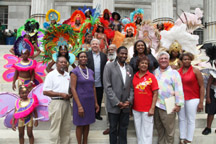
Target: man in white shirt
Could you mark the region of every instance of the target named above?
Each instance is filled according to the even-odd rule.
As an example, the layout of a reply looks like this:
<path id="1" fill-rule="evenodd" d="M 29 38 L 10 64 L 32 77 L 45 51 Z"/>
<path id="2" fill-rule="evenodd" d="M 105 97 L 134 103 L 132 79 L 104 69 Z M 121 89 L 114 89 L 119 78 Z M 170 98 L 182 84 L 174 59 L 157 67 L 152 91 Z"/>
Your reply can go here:
<path id="1" fill-rule="evenodd" d="M 52 100 L 49 106 L 49 114 L 51 122 L 50 131 L 50 136 L 51 144 L 69 144 L 70 140 L 70 134 L 72 122 L 71 109 L 70 101 L 69 100 L 72 96 L 68 93 L 69 89 L 69 84 L 70 78 L 69 73 L 65 71 L 67 67 L 67 61 L 65 57 L 61 56 L 57 58 L 56 67 L 58 67 L 47 75 L 45 80 L 43 90 L 43 94 L 49 96 Z"/>

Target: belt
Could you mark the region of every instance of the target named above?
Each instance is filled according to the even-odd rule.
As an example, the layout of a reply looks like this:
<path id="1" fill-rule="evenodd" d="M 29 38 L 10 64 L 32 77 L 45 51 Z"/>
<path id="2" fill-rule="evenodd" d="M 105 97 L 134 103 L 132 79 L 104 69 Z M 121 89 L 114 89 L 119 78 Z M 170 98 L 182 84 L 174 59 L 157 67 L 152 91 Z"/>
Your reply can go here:
<path id="1" fill-rule="evenodd" d="M 50 99 L 55 100 L 64 100 L 64 98 L 60 97 L 53 97 Z"/>

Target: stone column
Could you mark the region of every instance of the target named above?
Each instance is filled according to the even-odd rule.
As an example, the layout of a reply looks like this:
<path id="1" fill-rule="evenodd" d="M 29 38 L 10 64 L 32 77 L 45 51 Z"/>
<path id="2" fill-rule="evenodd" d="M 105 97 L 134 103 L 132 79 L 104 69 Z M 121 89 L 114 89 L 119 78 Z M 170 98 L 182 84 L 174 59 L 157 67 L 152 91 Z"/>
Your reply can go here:
<path id="1" fill-rule="evenodd" d="M 176 13 L 180 16 L 182 14 L 182 10 L 185 12 L 190 12 L 190 0 L 177 0 L 176 5 L 176 10 L 177 8 Z M 178 19 L 178 15 L 176 18 Z"/>
<path id="2" fill-rule="evenodd" d="M 114 10 L 114 0 L 93 0 L 93 8 L 97 8 L 96 7 L 99 3 L 101 12 L 102 14 L 104 9 L 109 9 L 112 13 Z"/>
<path id="3" fill-rule="evenodd" d="M 152 3 L 152 17 L 153 23 L 168 22 L 168 21 L 173 22 L 173 0 L 154 0 Z"/>
<path id="4" fill-rule="evenodd" d="M 205 25 L 204 32 L 204 43 L 212 43 L 216 44 L 216 8 L 215 10 L 216 6 L 216 1 L 214 0 L 205 0 L 203 1 L 204 3 L 204 27 Z"/>
<path id="5" fill-rule="evenodd" d="M 55 0 L 31 0 L 31 18 L 33 18 L 37 20 L 40 24 L 40 28 L 43 28 L 43 24 L 45 21 L 45 16 L 48 10 L 52 8 L 54 9 Z"/>

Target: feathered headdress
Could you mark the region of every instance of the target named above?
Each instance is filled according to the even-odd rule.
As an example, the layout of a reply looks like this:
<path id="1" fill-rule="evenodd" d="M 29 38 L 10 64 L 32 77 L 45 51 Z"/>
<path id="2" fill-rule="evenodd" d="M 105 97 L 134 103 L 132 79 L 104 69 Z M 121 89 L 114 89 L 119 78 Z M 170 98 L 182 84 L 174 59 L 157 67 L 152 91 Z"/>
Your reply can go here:
<path id="1" fill-rule="evenodd" d="M 130 23 L 130 19 L 128 18 L 124 18 L 123 20 L 122 18 L 122 23 L 125 25 Z"/>
<path id="2" fill-rule="evenodd" d="M 65 47 L 65 45 L 68 49 L 69 53 L 74 53 L 72 54 L 77 55 L 79 51 L 79 50 L 77 47 L 77 35 L 72 28 L 68 25 L 62 25 L 58 26 L 53 26 L 53 28 L 47 30 L 43 39 L 44 52 L 43 57 L 43 61 L 44 63 L 49 62 L 52 58 L 52 54 L 56 53 L 59 51 L 59 47 Z"/>
<path id="3" fill-rule="evenodd" d="M 213 65 L 213 61 L 216 60 L 216 46 L 211 43 L 206 43 L 208 44 L 204 44 L 201 48 L 201 49 L 205 49 L 205 52 L 208 57 L 209 57 L 209 61 L 211 64 L 212 65 Z"/>
<path id="4" fill-rule="evenodd" d="M 83 8 L 79 8 L 77 9 L 81 11 L 85 14 L 87 11 L 91 11 L 91 15 L 93 16 L 96 10 L 96 8 L 92 9 L 93 8 L 89 8 L 85 6 Z"/>
<path id="5" fill-rule="evenodd" d="M 143 40 L 146 44 L 151 46 L 151 48 L 155 49 L 153 50 L 158 50 L 159 45 L 160 41 L 160 36 L 159 32 L 150 21 L 144 21 L 144 23 L 143 21 L 139 31 L 138 39 L 139 39 Z"/>
<path id="6" fill-rule="evenodd" d="M 52 20 L 56 20 L 54 21 L 58 22 L 60 21 L 60 13 L 57 11 L 53 9 L 50 9 L 46 14 L 46 21 L 48 22 Z"/>
<path id="7" fill-rule="evenodd" d="M 32 36 L 40 30 L 40 31 L 42 30 L 38 27 L 40 26 L 38 22 L 39 21 L 34 20 L 36 19 L 31 18 L 29 19 L 27 19 L 25 24 L 18 29 L 17 32 L 17 37 L 18 39 L 21 35 L 22 37 L 22 32 L 25 31 L 25 33 L 30 34 L 28 35 Z"/>
<path id="8" fill-rule="evenodd" d="M 199 28 L 203 27 L 201 19 L 203 16 L 203 12 L 198 8 L 195 9 L 195 14 L 190 13 L 186 12 L 183 11 L 183 12 L 180 17 L 176 20 L 175 25 L 179 25 L 178 26 L 182 24 L 186 24 L 187 26 L 187 31 L 190 33 L 194 33 L 192 32 Z"/>
<path id="9" fill-rule="evenodd" d="M 165 22 L 163 23 L 164 27 L 164 30 L 168 30 L 167 31 L 171 29 L 174 25 L 173 23 L 169 22 Z"/>
<path id="10" fill-rule="evenodd" d="M 80 10 L 75 10 L 71 16 L 70 20 L 71 22 L 75 22 L 77 20 L 75 19 L 80 19 L 81 24 L 84 23 L 84 22 L 86 18 L 84 13 Z"/>
<path id="11" fill-rule="evenodd" d="M 21 36 L 15 41 L 14 46 L 14 52 L 16 56 L 20 57 L 22 53 L 23 50 L 28 50 L 30 54 L 30 56 L 33 56 L 34 54 L 34 47 L 31 42 L 27 39 Z"/>
<path id="12" fill-rule="evenodd" d="M 128 32 L 126 31 L 131 30 L 134 36 L 136 36 L 137 31 L 136 30 L 137 27 L 136 26 L 134 23 L 129 23 L 125 25 L 124 32 Z"/>
<path id="13" fill-rule="evenodd" d="M 143 9 L 138 9 L 136 10 L 131 13 L 130 12 L 130 16 L 131 22 L 135 22 L 138 16 L 139 17 L 143 20 L 144 12 L 144 10 Z"/>
<path id="14" fill-rule="evenodd" d="M 197 35 L 193 35 L 187 32 L 186 30 L 186 26 L 187 25 L 183 24 L 179 26 L 175 26 L 173 27 L 168 31 L 164 30 L 160 32 L 161 36 L 161 41 L 162 47 L 166 48 L 168 50 L 173 43 L 177 41 L 181 46 L 182 48 L 182 50 L 184 50 L 188 52 L 190 52 L 195 55 L 197 55 L 199 52 L 196 47 L 197 43 L 198 45 L 198 41 L 199 37 Z"/>

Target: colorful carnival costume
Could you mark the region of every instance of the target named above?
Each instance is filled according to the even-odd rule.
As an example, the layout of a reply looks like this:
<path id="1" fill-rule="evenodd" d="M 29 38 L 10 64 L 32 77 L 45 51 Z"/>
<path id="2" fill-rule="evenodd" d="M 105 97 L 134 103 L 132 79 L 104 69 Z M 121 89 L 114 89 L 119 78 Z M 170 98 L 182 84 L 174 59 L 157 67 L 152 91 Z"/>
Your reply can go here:
<path id="1" fill-rule="evenodd" d="M 77 55 L 80 51 L 77 44 L 77 35 L 71 26 L 64 24 L 63 25 L 55 26 L 54 25 L 52 29 L 48 29 L 45 33 L 43 40 L 44 51 L 42 55 L 43 55 L 43 62 L 46 63 L 50 62 L 52 59 L 55 63 L 57 59 L 57 58 L 59 55 L 59 48 L 67 48 L 68 51 L 69 63 L 71 65 L 75 62 L 76 58 L 75 55 Z"/>
<path id="2" fill-rule="evenodd" d="M 142 9 L 138 9 L 136 10 L 131 13 L 130 14 L 130 18 L 131 22 L 135 23 L 138 29 L 139 29 L 143 20 L 144 12 L 144 10 Z"/>
<path id="3" fill-rule="evenodd" d="M 61 17 L 60 18 L 60 14 L 57 10 L 51 9 L 46 13 L 46 23 L 45 21 L 43 25 L 45 29 L 51 28 L 53 25 L 60 25 L 56 23 L 59 22 Z M 50 23 L 50 24 L 47 22 L 53 22 L 51 21 L 56 21 L 54 23 Z"/>
<path id="4" fill-rule="evenodd" d="M 40 62 L 36 62 L 35 60 L 28 59 L 28 62 L 26 63 L 22 61 L 22 58 L 20 58 L 22 51 L 28 50 L 30 52 L 30 56 L 33 56 L 34 52 L 34 47 L 30 41 L 21 36 L 16 41 L 14 45 L 14 51 L 15 55 L 9 54 L 5 54 L 3 57 L 9 62 L 3 67 L 7 69 L 3 74 L 3 79 L 8 82 L 12 82 L 15 72 L 15 70 L 20 71 L 30 71 L 34 70 L 35 76 L 34 82 L 32 82 L 36 85 L 43 82 L 44 81 L 40 78 L 45 76 L 44 70 L 47 67 Z M 23 78 L 19 76 L 18 79 L 18 86 L 23 84 L 27 86 L 31 81 L 30 78 Z"/>
<path id="5" fill-rule="evenodd" d="M 97 25 L 100 24 L 100 21 L 98 17 L 99 17 L 100 13 L 96 12 L 98 11 L 96 10 L 93 16 L 90 16 L 90 19 L 86 19 L 82 26 L 80 30 L 80 33 L 78 35 L 79 43 L 78 41 L 79 45 L 82 45 L 82 50 L 84 50 L 85 52 L 86 48 L 84 47 L 83 47 L 85 42 L 84 39 L 85 41 L 85 36 L 89 34 L 90 34 L 94 35 L 97 29 Z M 89 50 L 90 46 L 89 44 L 88 48 Z"/>
<path id="6" fill-rule="evenodd" d="M 38 116 L 37 120 L 38 119 L 41 121 L 47 121 L 49 120 L 48 107 L 49 102 L 50 104 L 51 99 L 48 97 L 43 95 L 43 84 L 40 84 L 31 91 L 28 95 L 28 100 L 26 101 L 21 101 L 18 95 L 11 93 L 0 93 L 0 99 L 1 103 L 0 108 L 0 117 L 5 117 L 4 124 L 6 127 L 11 128 L 12 128 L 13 115 L 15 119 L 15 125 L 19 127 L 22 127 L 26 125 L 29 127 L 32 127 L 33 125 L 33 118 L 34 116 L 32 112 L 35 110 L 36 110 Z"/>
<path id="7" fill-rule="evenodd" d="M 84 23 L 86 18 L 84 13 L 80 10 L 75 10 L 72 14 L 70 18 L 63 22 L 63 24 L 67 24 L 71 26 L 75 32 L 79 33 L 83 23 Z M 79 25 L 76 24 L 77 19 L 78 20 L 80 21 Z"/>
<path id="8" fill-rule="evenodd" d="M 43 29 L 39 28 L 40 25 L 39 24 L 36 20 L 32 18 L 33 19 L 27 19 L 25 24 L 18 29 L 17 32 L 17 39 L 22 36 L 25 36 L 26 34 L 30 36 L 30 41 L 32 44 L 32 45 L 36 44 L 38 48 L 42 50 L 42 43 L 41 41 L 44 35 L 44 31 L 45 32 Z"/>
<path id="9" fill-rule="evenodd" d="M 93 8 L 89 8 L 85 6 L 82 8 L 78 8 L 78 10 L 80 10 L 85 14 L 87 20 L 88 19 L 90 19 L 90 17 L 87 18 L 87 15 L 86 15 L 89 11 L 91 17 L 92 16 L 93 16 L 96 10 L 96 8 L 92 9 Z"/>

